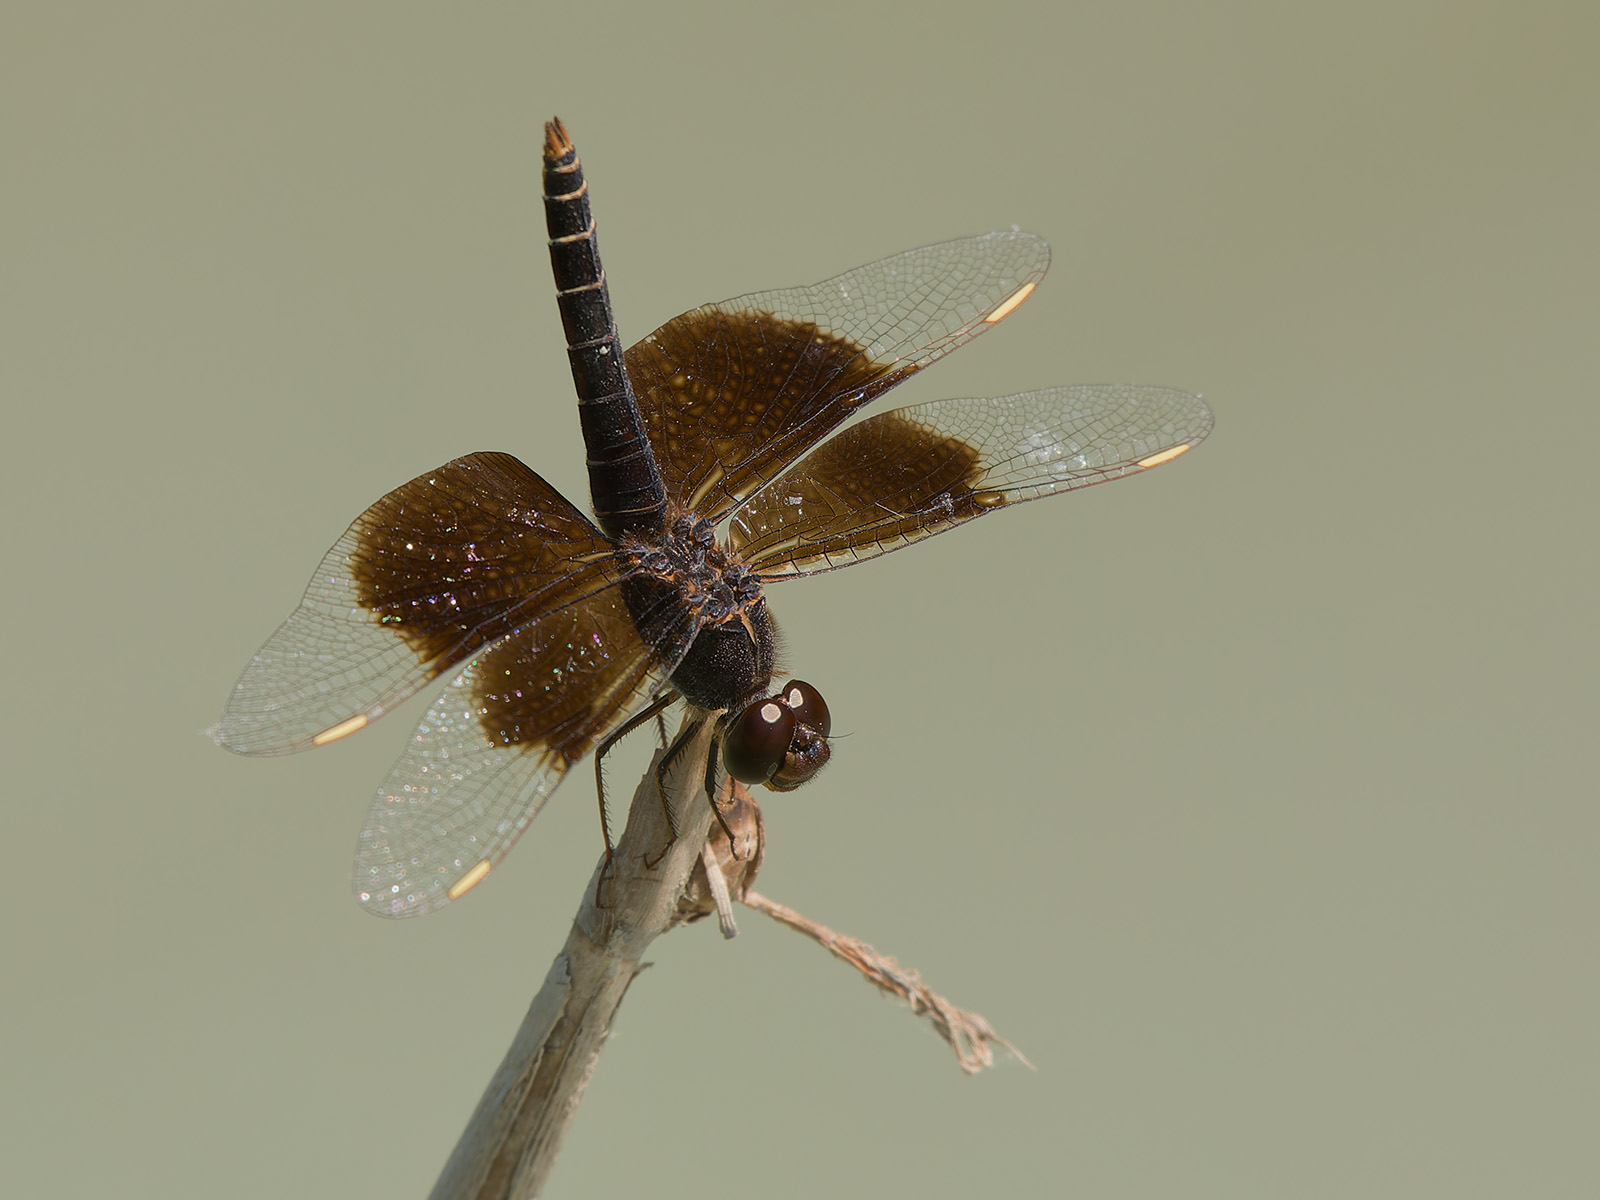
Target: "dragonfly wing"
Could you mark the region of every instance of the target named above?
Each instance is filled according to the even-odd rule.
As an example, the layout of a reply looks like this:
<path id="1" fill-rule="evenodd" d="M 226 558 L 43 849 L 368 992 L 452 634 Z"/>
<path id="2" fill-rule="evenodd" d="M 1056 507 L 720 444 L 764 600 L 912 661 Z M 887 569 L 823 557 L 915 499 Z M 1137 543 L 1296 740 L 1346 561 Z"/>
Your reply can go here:
<path id="1" fill-rule="evenodd" d="M 716 522 L 877 396 L 999 322 L 1029 295 L 1049 265 L 1049 247 L 1039 236 L 1020 231 L 1005 231 L 932 245 L 882 259 L 817 284 L 748 295 L 682 313 L 628 350 L 624 359 L 670 499 Z"/>
<path id="2" fill-rule="evenodd" d="M 446 905 L 483 880 L 522 834 L 568 771 L 659 689 L 698 631 L 698 620 L 685 611 L 657 613 L 642 637 L 617 586 L 546 615 L 471 658 L 432 705 L 371 802 L 358 843 L 352 882 L 358 900 L 370 912 L 389 917 L 420 915 Z"/>
<path id="3" fill-rule="evenodd" d="M 1051 388 L 998 398 L 948 400 L 894 410 L 862 421 L 834 437 L 740 507 L 729 524 L 729 545 L 765 579 L 820 573 L 875 557 L 1010 505 L 1139 473 L 1173 459 L 1200 442 L 1212 428 L 1212 413 L 1201 398 L 1175 389 L 1128 385 L 1080 385 Z"/>
<path id="4" fill-rule="evenodd" d="M 220 744 L 243 754 L 281 754 L 324 744 L 362 728 L 455 665 L 538 616 L 580 601 L 613 584 L 620 570 L 610 543 L 559 493 L 520 461 L 507 454 L 483 453 L 461 457 L 400 486 L 363 512 L 323 558 L 298 607 L 250 661 L 212 734 Z"/>

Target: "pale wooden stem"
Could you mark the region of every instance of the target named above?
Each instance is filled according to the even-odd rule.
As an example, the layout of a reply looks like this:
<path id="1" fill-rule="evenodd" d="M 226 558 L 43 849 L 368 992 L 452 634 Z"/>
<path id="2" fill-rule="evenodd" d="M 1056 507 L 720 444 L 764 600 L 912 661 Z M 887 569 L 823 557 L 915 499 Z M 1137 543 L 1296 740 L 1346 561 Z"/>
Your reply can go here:
<path id="1" fill-rule="evenodd" d="M 714 816 L 703 795 L 705 757 L 710 744 L 711 722 L 706 722 L 667 779 L 667 798 L 679 823 L 679 838 L 668 847 L 670 834 L 654 779 L 658 752 L 635 792 L 602 897 L 605 909 L 595 905 L 595 877 L 590 880 L 566 942 L 433 1189 L 433 1200 L 524 1200 L 537 1195 L 550 1173 L 605 1043 L 616 1012 L 653 939 L 685 918 L 677 906 L 705 843 Z M 691 711 L 685 721 L 705 716 Z"/>

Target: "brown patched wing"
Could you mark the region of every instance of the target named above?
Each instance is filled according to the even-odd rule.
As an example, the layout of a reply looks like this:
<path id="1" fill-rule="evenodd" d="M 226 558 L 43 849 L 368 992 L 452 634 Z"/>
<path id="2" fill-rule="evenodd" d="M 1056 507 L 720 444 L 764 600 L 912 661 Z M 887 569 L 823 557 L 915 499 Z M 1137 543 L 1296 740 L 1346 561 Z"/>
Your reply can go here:
<path id="1" fill-rule="evenodd" d="M 432 705 L 372 801 L 359 839 L 352 886 L 363 909 L 389 918 L 419 915 L 446 905 L 482 881 L 509 850 L 571 766 L 648 699 L 676 664 L 699 628 L 695 618 L 678 606 L 643 616 L 644 637 L 637 630 L 617 585 L 544 616 L 471 659 Z"/>
<path id="2" fill-rule="evenodd" d="M 878 261 L 812 286 L 754 294 L 692 310 L 673 319 L 627 351 L 625 363 L 669 497 L 715 522 L 776 476 L 869 401 L 1004 318 L 1031 292 L 1049 265 L 1049 246 L 1034 234 L 1011 230 L 921 248 Z"/>
<path id="3" fill-rule="evenodd" d="M 585 517 L 540 477 L 509 454 L 479 453 L 454 460 L 390 492 L 361 515 L 330 550 L 311 580 L 300 605 L 250 661 L 213 734 L 219 743 L 242 754 L 279 754 L 323 744 L 360 729 L 451 667 L 535 618 L 560 610 L 608 587 L 619 575 L 611 546 Z"/>
<path id="4" fill-rule="evenodd" d="M 737 509 L 729 526 L 729 545 L 765 579 L 814 574 L 883 554 L 1003 507 L 1137 473 L 1171 460 L 1200 442 L 1212 428 L 1212 413 L 1201 398 L 1174 389 L 1128 385 L 1078 385 L 989 399 L 948 400 L 891 411 L 861 422 L 829 441 Z"/>

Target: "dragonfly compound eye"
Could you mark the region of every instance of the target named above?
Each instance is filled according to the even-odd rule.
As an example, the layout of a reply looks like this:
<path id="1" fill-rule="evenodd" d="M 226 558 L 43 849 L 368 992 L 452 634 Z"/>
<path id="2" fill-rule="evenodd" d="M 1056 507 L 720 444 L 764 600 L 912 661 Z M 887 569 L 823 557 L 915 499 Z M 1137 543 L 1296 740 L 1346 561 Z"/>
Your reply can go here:
<path id="1" fill-rule="evenodd" d="M 784 762 L 795 734 L 796 717 L 789 707 L 777 698 L 759 700 L 748 706 L 734 721 L 723 736 L 722 753 L 727 772 L 735 779 L 746 784 L 765 783 Z"/>
<path id="2" fill-rule="evenodd" d="M 799 680 L 791 680 L 783 688 L 779 694 L 783 701 L 791 710 L 800 724 L 813 730 L 822 737 L 827 737 L 831 731 L 831 716 L 827 705 L 820 693 L 811 685 Z"/>

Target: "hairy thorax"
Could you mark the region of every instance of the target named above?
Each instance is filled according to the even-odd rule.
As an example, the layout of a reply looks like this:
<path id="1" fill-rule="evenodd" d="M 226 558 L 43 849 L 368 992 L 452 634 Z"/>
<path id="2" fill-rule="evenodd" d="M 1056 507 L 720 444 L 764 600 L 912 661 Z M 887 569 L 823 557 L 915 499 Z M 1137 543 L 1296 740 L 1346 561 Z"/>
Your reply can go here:
<path id="1" fill-rule="evenodd" d="M 671 683 L 692 705 L 709 710 L 735 709 L 769 689 L 776 653 L 776 632 L 757 576 L 747 564 L 718 541 L 713 524 L 687 510 L 669 513 L 666 533 L 658 540 L 627 538 L 621 548 L 633 572 L 622 585 L 629 611 L 643 639 L 668 661 L 682 655 L 671 675 Z M 683 645 L 687 632 L 699 629 L 685 652 Z"/>

